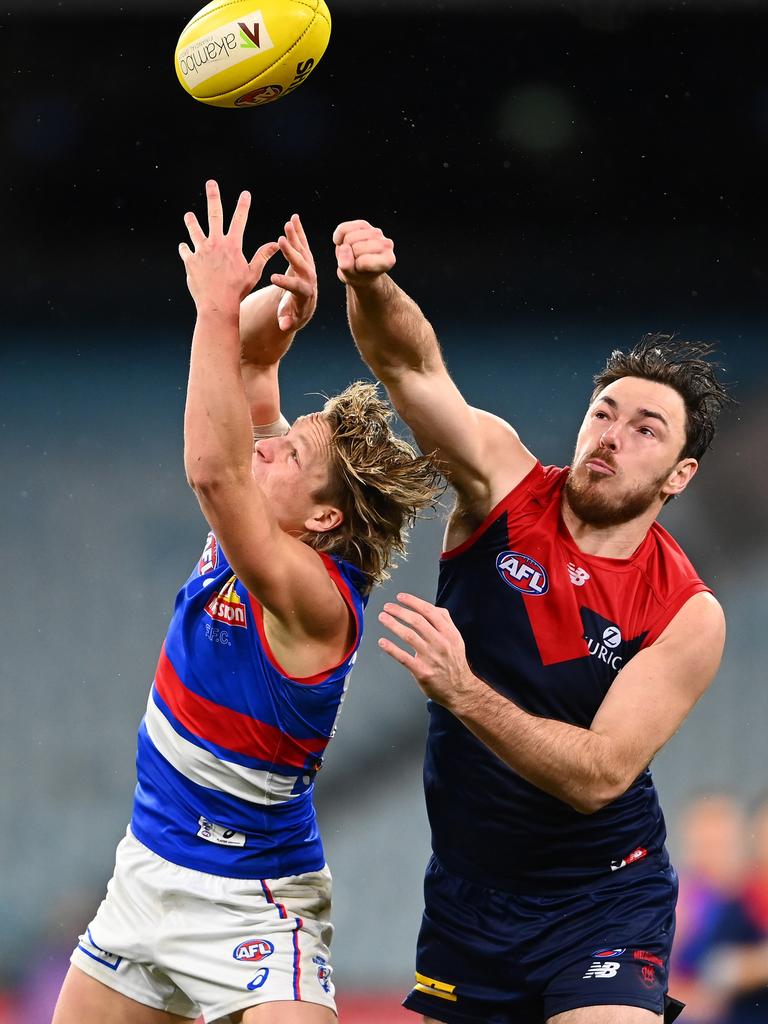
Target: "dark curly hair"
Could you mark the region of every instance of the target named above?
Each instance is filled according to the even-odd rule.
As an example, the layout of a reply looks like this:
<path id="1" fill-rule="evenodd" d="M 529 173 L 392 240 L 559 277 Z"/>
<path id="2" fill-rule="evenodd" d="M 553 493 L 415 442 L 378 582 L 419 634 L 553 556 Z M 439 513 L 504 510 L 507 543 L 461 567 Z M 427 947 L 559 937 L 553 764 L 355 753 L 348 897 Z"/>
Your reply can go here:
<path id="1" fill-rule="evenodd" d="M 726 387 L 718 378 L 719 364 L 709 359 L 716 349 L 711 343 L 679 339 L 674 334 L 646 333 L 629 352 L 614 349 L 603 368 L 593 379 L 596 386 L 590 401 L 595 400 L 599 393 L 613 382 L 624 377 L 637 377 L 665 384 L 679 393 L 684 401 L 686 413 L 686 442 L 678 458 L 692 458 L 700 461 L 713 440 L 719 415 L 725 407 L 736 403 Z"/>

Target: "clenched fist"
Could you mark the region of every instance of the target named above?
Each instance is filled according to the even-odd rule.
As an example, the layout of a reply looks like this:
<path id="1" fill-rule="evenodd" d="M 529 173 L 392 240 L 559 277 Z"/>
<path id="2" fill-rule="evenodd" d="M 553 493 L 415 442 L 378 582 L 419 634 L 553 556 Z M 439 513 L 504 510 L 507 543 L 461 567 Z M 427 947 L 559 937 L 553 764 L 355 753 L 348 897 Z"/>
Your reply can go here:
<path id="1" fill-rule="evenodd" d="M 338 266 L 337 275 L 342 282 L 353 287 L 365 286 L 381 275 L 390 271 L 396 262 L 393 241 L 385 236 L 381 230 L 362 220 L 341 223 L 336 229 L 333 235 Z"/>

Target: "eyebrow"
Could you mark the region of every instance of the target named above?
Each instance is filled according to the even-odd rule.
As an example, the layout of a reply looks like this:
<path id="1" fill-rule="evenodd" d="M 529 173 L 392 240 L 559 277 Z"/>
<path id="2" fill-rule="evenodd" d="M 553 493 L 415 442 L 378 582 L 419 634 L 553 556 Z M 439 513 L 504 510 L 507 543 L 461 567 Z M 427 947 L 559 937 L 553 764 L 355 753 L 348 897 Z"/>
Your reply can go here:
<path id="1" fill-rule="evenodd" d="M 644 408 L 640 408 L 636 411 L 644 418 L 649 418 L 659 420 L 669 430 L 669 425 L 666 419 L 661 413 Z M 611 396 L 600 396 L 596 401 L 605 403 L 615 410 L 618 410 L 618 403 Z"/>

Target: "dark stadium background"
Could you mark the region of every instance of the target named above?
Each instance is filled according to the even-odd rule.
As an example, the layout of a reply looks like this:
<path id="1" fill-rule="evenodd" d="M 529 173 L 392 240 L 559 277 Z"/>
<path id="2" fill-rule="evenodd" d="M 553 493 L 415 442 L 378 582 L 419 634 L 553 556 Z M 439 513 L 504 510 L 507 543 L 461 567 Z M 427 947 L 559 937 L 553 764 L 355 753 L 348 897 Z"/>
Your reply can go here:
<path id="1" fill-rule="evenodd" d="M 196 104 L 177 85 L 172 65 L 174 44 L 195 3 L 27 0 L 0 8 L 2 155 L 2 321 L 0 375 L 0 519 L 4 532 L 0 873 L 0 984 L 8 992 L 0 1022 L 42 1023 L 72 942 L 100 895 L 130 809 L 135 732 L 176 587 L 197 557 L 205 530 L 181 471 L 181 413 L 193 310 L 176 252 L 185 209 L 201 212 L 203 180 L 216 176 L 230 205 L 243 186 L 254 193 L 249 243 L 275 237 L 287 215 L 300 211 L 316 253 L 320 282 L 319 314 L 285 361 L 285 410 L 293 417 L 364 371 L 344 330 L 343 288 L 335 281 L 330 236 L 339 220 L 364 216 L 396 241 L 398 281 L 419 300 L 439 331 L 452 372 L 470 399 L 511 419 L 544 460 L 566 463 L 593 373 L 611 346 L 628 344 L 646 329 L 715 339 L 741 405 L 727 420 L 692 489 L 664 518 L 726 603 L 731 637 L 720 679 L 658 762 L 657 774 L 675 851 L 685 848 L 677 824 L 691 795 L 725 787 L 747 803 L 765 786 L 767 549 L 767 335 L 768 9 L 759 3 L 385 3 L 334 3 L 330 49 L 305 86 L 286 99 L 257 110 L 227 111 Z M 428 834 L 419 789 L 425 717 L 421 696 L 375 649 L 375 614 L 390 589 L 373 597 L 366 644 L 317 795 L 337 894 L 336 978 L 350 1022 L 400 1019 L 394 996 L 409 987 Z M 421 524 L 396 584 L 432 597 L 441 523 Z M 385 993 L 377 1012 L 366 993 Z"/>

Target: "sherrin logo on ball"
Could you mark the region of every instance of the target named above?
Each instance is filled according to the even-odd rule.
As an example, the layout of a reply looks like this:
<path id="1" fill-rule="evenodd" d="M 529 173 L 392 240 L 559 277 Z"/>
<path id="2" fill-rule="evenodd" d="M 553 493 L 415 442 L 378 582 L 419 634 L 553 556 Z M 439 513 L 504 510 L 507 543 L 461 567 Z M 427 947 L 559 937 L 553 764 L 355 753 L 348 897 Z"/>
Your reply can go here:
<path id="1" fill-rule="evenodd" d="M 213 0 L 193 17 L 182 31 L 177 44 L 174 62 L 177 76 L 184 89 L 197 100 L 210 105 L 233 108 L 259 106 L 289 94 L 305 81 L 322 57 L 330 38 L 331 18 L 325 0 Z"/>

